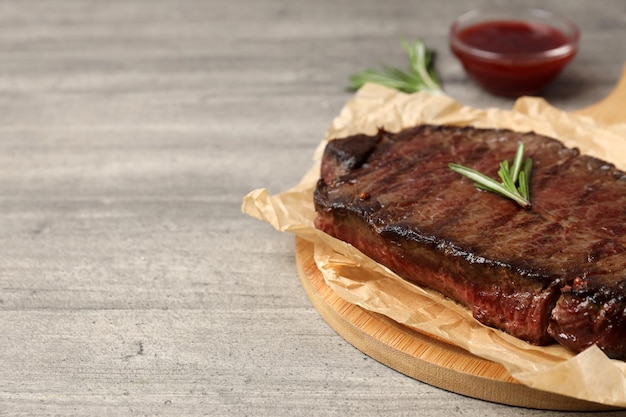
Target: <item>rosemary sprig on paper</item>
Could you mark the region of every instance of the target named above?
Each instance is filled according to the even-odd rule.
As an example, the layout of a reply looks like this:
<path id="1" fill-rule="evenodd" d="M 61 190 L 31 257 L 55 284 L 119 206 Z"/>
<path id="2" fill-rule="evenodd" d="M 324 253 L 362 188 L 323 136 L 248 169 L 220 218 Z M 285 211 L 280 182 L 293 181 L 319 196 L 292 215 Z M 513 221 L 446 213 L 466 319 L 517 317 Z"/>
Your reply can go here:
<path id="1" fill-rule="evenodd" d="M 419 40 L 411 42 L 402 40 L 402 44 L 409 61 L 409 67 L 407 71 L 403 71 L 398 68 L 382 65 L 382 71 L 368 69 L 352 75 L 349 79 L 350 83 L 348 88 L 353 91 L 357 90 L 366 83 L 377 83 L 407 93 L 413 93 L 419 91 L 442 92 L 441 86 L 433 66 L 435 53 L 428 49 L 423 41 Z"/>
<path id="2" fill-rule="evenodd" d="M 511 168 L 507 160 L 500 163 L 500 167 L 498 174 L 502 182 L 500 183 L 493 179 L 477 171 L 458 164 L 450 163 L 449 166 L 451 170 L 465 176 L 474 181 L 474 185 L 480 189 L 492 192 L 513 200 L 524 208 L 531 208 L 529 183 L 532 167 L 532 158 L 527 158 L 524 162 L 524 143 L 519 143 Z"/>

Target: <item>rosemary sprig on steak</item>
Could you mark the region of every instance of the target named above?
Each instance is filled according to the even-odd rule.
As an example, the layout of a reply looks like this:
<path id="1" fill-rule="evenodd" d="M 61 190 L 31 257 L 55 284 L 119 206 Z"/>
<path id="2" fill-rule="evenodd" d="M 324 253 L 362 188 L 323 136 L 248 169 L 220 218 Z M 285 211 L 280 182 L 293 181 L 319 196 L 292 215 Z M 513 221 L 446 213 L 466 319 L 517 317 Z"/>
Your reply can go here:
<path id="1" fill-rule="evenodd" d="M 450 163 L 449 166 L 451 170 L 465 176 L 474 181 L 474 185 L 480 189 L 492 192 L 513 200 L 524 208 L 531 208 L 529 188 L 529 182 L 532 166 L 532 158 L 527 158 L 524 162 L 524 144 L 520 142 L 515 155 L 511 168 L 507 160 L 500 163 L 500 167 L 498 174 L 502 182 L 500 183 L 493 179 L 473 169 L 458 164 Z"/>
<path id="2" fill-rule="evenodd" d="M 433 51 L 428 49 L 423 41 L 417 40 L 412 42 L 402 41 L 402 46 L 409 60 L 409 67 L 407 71 L 403 71 L 397 68 L 383 65 L 382 71 L 368 69 L 352 75 L 350 79 L 349 89 L 354 91 L 357 90 L 366 83 L 374 83 L 379 84 L 408 93 L 413 93 L 419 91 L 428 91 L 438 93 L 442 91 L 438 78 L 433 67 L 435 55 Z"/>

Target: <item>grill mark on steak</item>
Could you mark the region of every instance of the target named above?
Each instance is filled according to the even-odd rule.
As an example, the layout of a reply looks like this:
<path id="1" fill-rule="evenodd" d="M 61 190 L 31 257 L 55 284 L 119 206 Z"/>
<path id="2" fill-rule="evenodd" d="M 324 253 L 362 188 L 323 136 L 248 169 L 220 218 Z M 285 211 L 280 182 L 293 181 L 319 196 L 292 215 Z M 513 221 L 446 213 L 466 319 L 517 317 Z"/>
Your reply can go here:
<path id="1" fill-rule="evenodd" d="M 375 136 L 360 135 L 330 141 L 323 156 L 321 174 L 315 191 L 316 227 L 351 244 L 409 281 L 432 288 L 468 307 L 479 321 L 536 344 L 545 344 L 554 340 L 577 351 L 596 344 L 611 357 L 626 358 L 626 235 L 626 175 L 607 162 L 583 155 L 553 139 L 531 133 L 519 133 L 505 130 L 423 125 L 393 134 L 380 129 Z M 520 141 L 525 143 L 527 153 L 534 161 L 530 187 L 533 209 L 522 209 L 510 200 L 474 188 L 471 182 L 448 169 L 448 163 L 453 162 L 468 166 L 495 178 L 500 160 L 511 160 Z"/>

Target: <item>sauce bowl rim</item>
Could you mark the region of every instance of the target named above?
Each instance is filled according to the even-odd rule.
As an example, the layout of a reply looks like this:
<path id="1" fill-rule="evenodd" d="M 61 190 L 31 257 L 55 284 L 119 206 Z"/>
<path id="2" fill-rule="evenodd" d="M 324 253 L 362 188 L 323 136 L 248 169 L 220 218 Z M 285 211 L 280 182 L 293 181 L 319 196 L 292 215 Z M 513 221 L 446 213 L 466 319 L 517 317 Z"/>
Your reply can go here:
<path id="1" fill-rule="evenodd" d="M 566 56 L 577 50 L 580 34 L 580 29 L 573 21 L 557 13 L 543 9 L 535 8 L 523 8 L 508 7 L 506 8 L 473 9 L 459 16 L 452 24 L 450 28 L 450 42 L 452 46 L 475 58 L 480 58 L 487 61 L 497 61 L 501 63 L 530 62 L 548 61 Z M 506 53 L 487 51 L 469 45 L 461 40 L 458 35 L 460 31 L 477 24 L 498 21 L 532 23 L 538 23 L 546 25 L 561 32 L 567 38 L 567 43 L 558 47 L 538 52 L 530 52 Z"/>

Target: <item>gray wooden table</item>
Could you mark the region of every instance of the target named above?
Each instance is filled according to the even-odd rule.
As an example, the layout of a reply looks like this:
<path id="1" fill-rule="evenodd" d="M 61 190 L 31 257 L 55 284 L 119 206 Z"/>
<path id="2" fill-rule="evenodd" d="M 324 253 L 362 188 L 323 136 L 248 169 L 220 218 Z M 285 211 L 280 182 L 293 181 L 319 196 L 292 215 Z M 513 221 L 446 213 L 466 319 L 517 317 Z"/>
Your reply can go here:
<path id="1" fill-rule="evenodd" d="M 437 68 L 448 94 L 468 105 L 510 108 L 511 101 L 490 97 L 469 82 L 447 48 L 447 28 L 453 18 L 471 7 L 504 2 L 423 0 L 228 0 L 133 0 L 93 1 L 31 0 L 0 3 L 0 416 L 240 415 L 261 416 L 544 416 L 558 413 L 513 408 L 456 395 L 410 379 L 365 356 L 332 331 L 313 308 L 300 286 L 295 267 L 293 238 L 240 213 L 241 198 L 250 190 L 265 186 L 274 194 L 295 184 L 310 164 L 311 153 L 350 94 L 344 90 L 349 73 L 383 62 L 405 65 L 398 39 L 421 37 L 438 52 Z M 626 60 L 626 3 L 620 0 L 525 1 L 565 13 L 579 23 L 583 33 L 579 57 L 545 93 L 550 103 L 567 110 L 585 107 L 604 97 L 613 88 Z"/>

